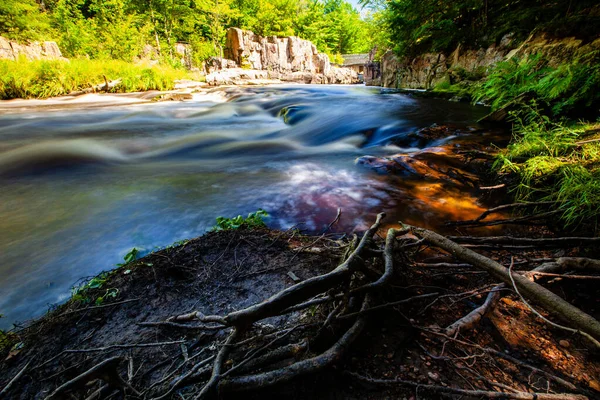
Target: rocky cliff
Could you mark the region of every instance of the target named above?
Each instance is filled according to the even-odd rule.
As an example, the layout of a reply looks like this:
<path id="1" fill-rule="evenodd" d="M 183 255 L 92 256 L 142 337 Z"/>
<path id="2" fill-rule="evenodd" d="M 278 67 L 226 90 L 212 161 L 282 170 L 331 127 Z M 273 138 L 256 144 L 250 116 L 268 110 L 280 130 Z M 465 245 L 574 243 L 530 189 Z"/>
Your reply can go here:
<path id="1" fill-rule="evenodd" d="M 573 38 L 556 39 L 544 34 L 537 34 L 532 36 L 520 45 L 514 42 L 510 35 L 505 36 L 498 45 L 493 45 L 486 49 L 472 50 L 464 50 L 459 46 L 455 51 L 448 55 L 441 53 L 428 53 L 412 59 L 400 59 L 390 51 L 384 55 L 381 61 L 382 81 L 382 86 L 387 87 L 417 89 L 430 89 L 442 82 L 468 77 L 473 80 L 481 79 L 498 62 L 515 57 L 520 57 L 540 53 L 549 59 L 551 63 L 558 63 L 562 60 L 569 59 L 577 55 L 600 49 L 600 39 L 590 43 L 585 43 L 581 40 Z"/>
<path id="2" fill-rule="evenodd" d="M 41 42 L 32 42 L 28 44 L 22 44 L 12 41 L 0 36 L 0 59 L 6 59 L 15 60 L 24 55 L 28 60 L 45 59 L 64 59 L 60 50 L 56 42 L 49 41 Z"/>
<path id="3" fill-rule="evenodd" d="M 214 60 L 207 65 L 207 81 L 211 84 L 236 83 L 248 77 L 256 77 L 260 79 L 271 79 L 307 83 L 358 83 L 357 73 L 348 68 L 340 68 L 331 65 L 327 55 L 318 52 L 316 46 L 309 41 L 294 37 L 262 37 L 250 31 L 242 30 L 238 28 L 230 28 L 226 35 L 225 60 Z M 222 66 L 231 67 L 233 64 L 238 68 L 218 68 Z"/>

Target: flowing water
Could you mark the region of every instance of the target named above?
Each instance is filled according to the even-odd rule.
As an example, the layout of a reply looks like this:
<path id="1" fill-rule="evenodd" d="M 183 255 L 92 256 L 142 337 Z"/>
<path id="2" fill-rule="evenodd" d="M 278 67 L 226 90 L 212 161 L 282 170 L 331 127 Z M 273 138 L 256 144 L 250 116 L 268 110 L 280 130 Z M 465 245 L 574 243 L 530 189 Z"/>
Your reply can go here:
<path id="1" fill-rule="evenodd" d="M 199 236 L 212 226 L 217 216 L 235 216 L 264 208 L 271 216 L 267 223 L 274 228 L 286 228 L 298 223 L 303 230 L 319 233 L 335 218 L 338 207 L 344 210 L 337 231 L 363 230 L 380 210 L 390 213 L 394 222 L 400 218 L 435 228 L 445 218 L 476 214 L 481 210 L 470 195 L 431 181 L 426 184 L 407 183 L 398 177 L 379 174 L 354 164 L 356 158 L 364 155 L 381 156 L 421 150 L 392 146 L 390 141 L 433 123 L 471 125 L 486 112 L 485 108 L 431 99 L 419 99 L 378 89 L 355 86 L 311 86 L 307 85 L 220 89 L 194 95 L 193 100 L 182 102 L 147 102 L 148 95 L 92 96 L 52 101 L 16 101 L 0 103 L 0 315 L 0 328 L 44 313 L 48 305 L 66 300 L 76 279 L 110 269 L 133 247 L 149 251 L 182 239 Z M 450 136 L 428 146 L 453 140 Z"/>

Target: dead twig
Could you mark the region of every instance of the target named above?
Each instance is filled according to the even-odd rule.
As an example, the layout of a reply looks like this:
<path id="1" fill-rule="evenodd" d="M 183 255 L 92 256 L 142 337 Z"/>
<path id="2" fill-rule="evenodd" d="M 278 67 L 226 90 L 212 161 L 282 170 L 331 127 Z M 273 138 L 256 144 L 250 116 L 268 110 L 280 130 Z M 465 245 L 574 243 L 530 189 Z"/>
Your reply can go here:
<path id="1" fill-rule="evenodd" d="M 541 246 L 564 247 L 596 246 L 600 244 L 600 238 L 596 237 L 570 237 L 548 238 L 531 238 L 507 236 L 481 237 L 468 236 L 449 236 L 448 239 L 461 244 L 493 244 L 494 246 L 503 245 L 516 245 L 520 246 L 527 245 Z"/>
<path id="2" fill-rule="evenodd" d="M 28 361 L 25 365 L 6 385 L 0 392 L 0 396 L 6 395 L 14 383 L 18 381 L 18 380 L 25 372 L 29 366 L 31 362 L 32 361 Z"/>
<path id="3" fill-rule="evenodd" d="M 60 386 L 53 392 L 44 399 L 47 400 L 51 400 L 56 398 L 64 392 L 83 385 L 91 380 L 100 378 L 110 385 L 115 386 L 123 390 L 128 389 L 135 395 L 139 397 L 140 393 L 121 377 L 117 370 L 119 363 L 125 359 L 119 356 L 116 356 L 105 360 L 94 366 L 83 373 L 72 379 Z"/>
<path id="4" fill-rule="evenodd" d="M 185 340 L 177 340 L 179 341 L 164 342 L 150 343 L 128 344 L 120 344 L 97 348 L 83 349 L 70 349 L 64 350 L 55 356 L 32 369 L 37 369 L 42 367 L 59 358 L 65 354 L 78 353 L 108 352 L 109 351 L 121 349 L 141 348 L 144 347 L 157 347 L 169 345 L 174 345 L 178 344 L 185 343 Z"/>
<path id="5" fill-rule="evenodd" d="M 505 399 L 528 400 L 586 400 L 589 398 L 583 395 L 566 393 L 556 394 L 543 393 L 511 392 L 495 392 L 479 390 L 471 390 L 449 387 L 433 385 L 423 384 L 417 382 L 398 379 L 378 379 L 366 377 L 353 372 L 346 371 L 345 374 L 351 377 L 367 383 L 381 385 L 397 385 L 413 387 L 419 390 L 424 390 L 441 394 L 452 394 L 473 397 L 485 397 L 491 399 Z"/>
<path id="6" fill-rule="evenodd" d="M 506 360 L 543 376 L 558 383 L 566 388 L 570 390 L 577 390 L 577 387 L 564 379 L 522 361 L 504 352 L 487 347 L 480 346 L 480 345 L 449 336 L 444 333 L 433 331 L 428 329 L 418 328 L 425 332 L 465 346 L 471 347 L 499 358 L 502 358 Z"/>

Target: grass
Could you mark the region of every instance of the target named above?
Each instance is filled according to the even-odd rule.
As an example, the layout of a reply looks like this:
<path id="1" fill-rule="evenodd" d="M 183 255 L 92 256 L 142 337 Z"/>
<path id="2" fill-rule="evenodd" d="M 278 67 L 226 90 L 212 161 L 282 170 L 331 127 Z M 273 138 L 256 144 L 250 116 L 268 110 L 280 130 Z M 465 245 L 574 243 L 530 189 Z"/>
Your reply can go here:
<path id="1" fill-rule="evenodd" d="M 506 150 L 499 155 L 495 165 L 502 173 L 516 174 L 519 183 L 513 189 L 517 201 L 555 201 L 561 216 L 557 222 L 569 229 L 586 226 L 597 232 L 597 226 L 600 215 L 600 123 L 576 122 L 580 119 L 593 120 L 597 118 L 600 104 L 600 51 L 589 51 L 557 64 L 541 55 L 534 55 L 518 59 L 514 58 L 497 64 L 484 81 L 475 87 L 474 100 L 489 103 L 493 110 L 506 109 L 512 117 L 514 138 Z"/>
<path id="2" fill-rule="evenodd" d="M 199 74 L 165 65 L 157 65 L 153 66 L 134 64 L 117 60 L 102 60 L 72 59 L 68 61 L 54 60 L 43 60 L 29 61 L 22 58 L 16 61 L 10 60 L 0 60 L 0 99 L 27 98 L 45 98 L 63 95 L 99 84 L 104 82 L 104 75 L 109 80 L 122 79 L 121 84 L 113 88 L 112 92 L 131 92 L 151 90 L 168 90 L 173 89 L 176 80 L 185 78 L 198 80 L 202 78 Z"/>
<path id="3" fill-rule="evenodd" d="M 573 124 L 552 122 L 548 121 L 543 122 L 517 123 L 514 141 L 498 157 L 495 166 L 500 172 L 519 175 L 519 183 L 514 190 L 517 201 L 555 201 L 560 213 L 560 222 L 567 228 L 572 229 L 583 224 L 597 231 L 597 222 L 600 216 L 600 124 L 580 123 Z"/>

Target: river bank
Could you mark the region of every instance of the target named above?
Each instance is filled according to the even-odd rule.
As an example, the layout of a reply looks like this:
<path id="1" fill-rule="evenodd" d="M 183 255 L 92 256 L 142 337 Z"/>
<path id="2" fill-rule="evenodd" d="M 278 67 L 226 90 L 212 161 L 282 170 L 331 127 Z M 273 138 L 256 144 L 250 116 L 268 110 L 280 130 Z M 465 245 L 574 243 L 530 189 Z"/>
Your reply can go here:
<path id="1" fill-rule="evenodd" d="M 253 228 L 216 232 L 174 245 L 105 273 L 79 288 L 71 300 L 36 321 L 4 338 L 0 370 L 5 378 L 0 384 L 4 395 L 14 399 L 62 398 L 68 394 L 86 398 L 176 398 L 180 395 L 207 398 L 215 394 L 204 389 L 215 368 L 222 370 L 213 388 L 228 398 L 332 398 L 386 398 L 418 394 L 435 397 L 444 392 L 457 395 L 487 396 L 502 392 L 510 398 L 553 398 L 553 393 L 572 393 L 561 398 L 592 399 L 600 392 L 598 377 L 600 366 L 587 340 L 545 325 L 513 291 L 497 287 L 497 281 L 473 265 L 424 246 L 411 235 L 387 240 L 384 255 L 382 239 L 368 240 L 379 226 L 374 226 L 359 244 L 344 235 L 327 233 L 313 237 L 301 235 L 296 229 L 281 231 Z M 560 256 L 590 255 L 596 244 L 579 242 L 553 242 L 546 248 L 542 239 L 535 247 L 516 246 L 491 239 L 491 246 L 470 247 L 480 253 L 524 271 Z M 598 318 L 597 289 L 592 281 L 561 278 L 543 284 L 561 292 L 569 301 Z M 345 265 L 355 270 L 349 287 L 332 283 L 330 294 L 314 297 L 301 289 L 342 271 Z M 254 310 L 268 302 L 274 303 L 251 327 L 243 323 L 230 330 L 218 315 L 235 316 L 237 310 Z M 479 305 L 486 303 L 483 319 L 466 322 L 461 319 Z M 370 287 L 378 291 L 362 300 L 362 294 Z M 329 226 L 346 219 L 343 212 Z M 453 333 L 457 322 L 463 324 L 459 334 Z M 359 264 L 353 262 L 359 253 L 364 253 Z M 336 295 L 339 288 L 351 298 Z M 467 235 L 471 228 L 460 228 Z M 543 234 L 536 228 L 531 234 Z"/>

